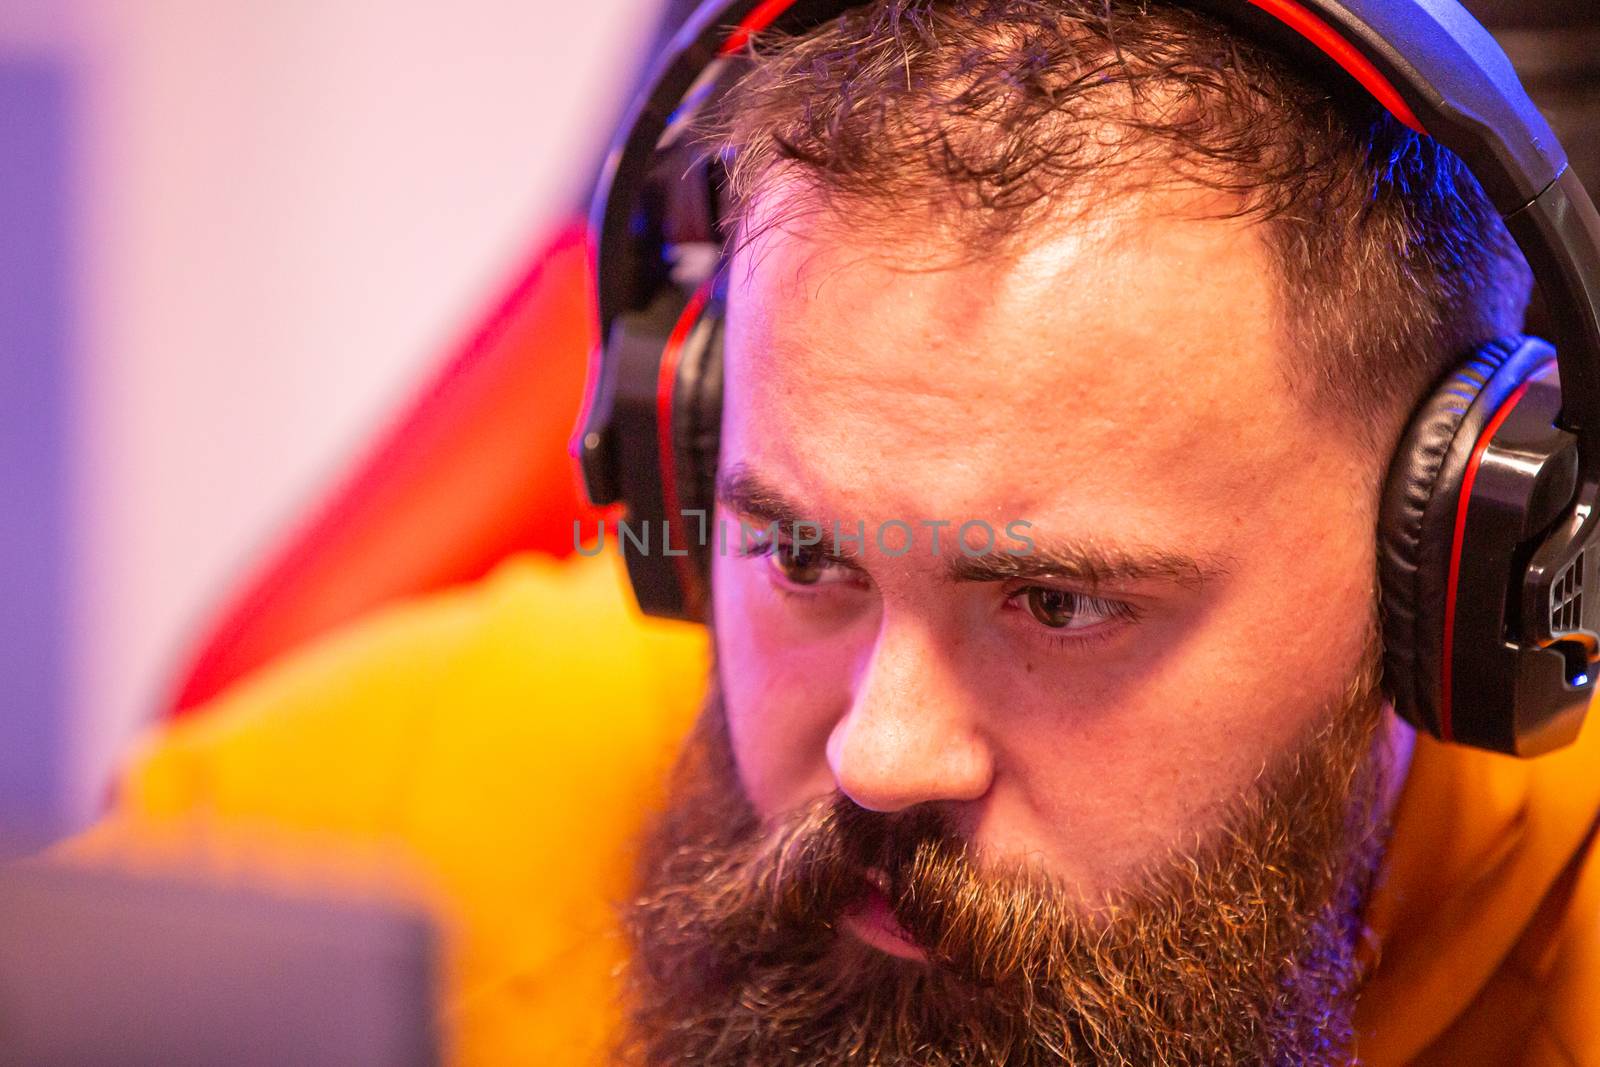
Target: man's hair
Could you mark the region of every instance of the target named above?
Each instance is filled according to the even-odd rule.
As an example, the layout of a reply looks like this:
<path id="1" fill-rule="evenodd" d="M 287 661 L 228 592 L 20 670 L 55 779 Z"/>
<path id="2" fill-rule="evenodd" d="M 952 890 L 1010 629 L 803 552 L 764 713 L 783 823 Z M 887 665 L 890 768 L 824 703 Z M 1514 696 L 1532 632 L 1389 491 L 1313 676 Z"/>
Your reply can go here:
<path id="1" fill-rule="evenodd" d="M 1120 191 L 1186 183 L 1226 193 L 1229 214 L 1260 220 L 1281 276 L 1284 328 L 1297 354 L 1287 363 L 1290 386 L 1316 412 L 1342 416 L 1369 447 L 1388 447 L 1423 389 L 1474 346 L 1521 329 L 1532 280 L 1497 212 L 1460 160 L 1436 142 L 1409 130 L 1369 99 L 1299 75 L 1284 57 L 1195 11 L 1147 0 L 876 0 L 800 38 L 764 37 L 708 122 L 710 145 L 727 165 L 730 216 L 746 240 L 755 203 L 776 191 L 782 220 L 810 212 L 847 224 L 851 231 L 930 225 L 969 249 L 1004 249 L 1067 205 L 1088 214 Z"/>

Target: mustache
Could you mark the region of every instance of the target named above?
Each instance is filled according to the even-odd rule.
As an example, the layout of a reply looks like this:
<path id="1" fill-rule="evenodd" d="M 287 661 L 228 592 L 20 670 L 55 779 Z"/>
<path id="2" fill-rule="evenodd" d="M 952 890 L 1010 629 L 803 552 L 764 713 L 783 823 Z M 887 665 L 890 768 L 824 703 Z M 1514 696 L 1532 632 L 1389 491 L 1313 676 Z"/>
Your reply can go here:
<path id="1" fill-rule="evenodd" d="M 908 919 L 927 898 L 912 898 L 906 889 L 933 857 L 966 853 L 944 814 L 929 806 L 885 814 L 864 809 L 839 792 L 820 797 L 763 827 L 751 816 L 716 839 L 680 844 L 654 862 L 654 887 L 630 903 L 632 924 L 651 930 L 667 956 L 692 959 L 692 969 L 713 986 L 752 961 L 782 959 L 803 967 L 827 958 L 845 935 L 837 930 L 840 917 L 878 882 L 888 884 L 891 908 L 904 897 Z M 921 940 L 933 933 L 926 920 L 906 930 Z M 681 971 L 670 976 L 675 983 L 685 981 Z"/>
<path id="2" fill-rule="evenodd" d="M 927 955 L 931 965 L 977 987 L 1029 987 L 1051 957 L 1060 955 L 1064 928 L 1076 939 L 1081 921 L 1064 902 L 1069 898 L 1049 877 L 1023 865 L 981 870 L 973 846 L 957 831 L 948 813 L 935 806 L 919 806 L 892 813 L 869 811 L 837 792 L 818 798 L 765 828 L 730 835 L 731 841 L 679 847 L 658 868 L 657 890 L 633 901 L 634 920 L 660 933 L 668 930 L 681 947 L 703 945 L 707 953 L 695 962 L 710 984 L 724 979 L 732 961 L 783 959 L 802 966 L 816 963 L 838 950 L 840 917 L 874 888 L 883 893 L 895 919 Z M 671 925 L 652 921 L 672 915 Z"/>
<path id="3" fill-rule="evenodd" d="M 965 852 L 944 815 L 931 807 L 884 814 L 862 808 L 840 792 L 819 797 L 766 827 L 754 826 L 752 817 L 744 826 L 731 827 L 725 839 L 679 845 L 654 865 L 660 890 L 637 899 L 633 906 L 644 915 L 675 910 L 691 896 L 700 920 L 684 931 L 686 937 L 710 936 L 755 953 L 781 950 L 787 953 L 831 929 L 845 910 L 869 889 L 869 875 L 885 875 L 899 898 L 921 855 L 925 863 L 931 853 Z"/>

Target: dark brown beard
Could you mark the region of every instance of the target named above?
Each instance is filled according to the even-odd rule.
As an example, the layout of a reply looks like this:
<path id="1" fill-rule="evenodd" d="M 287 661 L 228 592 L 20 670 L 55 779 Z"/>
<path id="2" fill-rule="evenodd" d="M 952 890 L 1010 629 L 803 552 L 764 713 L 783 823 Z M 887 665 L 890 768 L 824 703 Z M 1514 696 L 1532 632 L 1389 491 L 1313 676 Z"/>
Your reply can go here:
<path id="1" fill-rule="evenodd" d="M 936 804 L 880 815 L 833 794 L 763 828 L 738 785 L 720 702 L 714 690 L 681 761 L 668 808 L 643 843 L 638 893 L 622 913 L 633 956 L 625 974 L 630 1024 L 618 1054 L 624 1062 L 652 1064 L 837 1065 L 1114 1064 L 1118 1065 L 1349 1064 L 1361 905 L 1381 852 L 1379 704 L 1369 666 L 1301 746 L 1235 804 L 1202 848 L 1177 851 L 1093 908 L 1033 867 L 988 863 L 967 848 Z M 890 957 L 837 928 L 842 912 L 860 899 L 871 869 L 888 874 L 893 914 L 930 958 L 927 964 Z"/>

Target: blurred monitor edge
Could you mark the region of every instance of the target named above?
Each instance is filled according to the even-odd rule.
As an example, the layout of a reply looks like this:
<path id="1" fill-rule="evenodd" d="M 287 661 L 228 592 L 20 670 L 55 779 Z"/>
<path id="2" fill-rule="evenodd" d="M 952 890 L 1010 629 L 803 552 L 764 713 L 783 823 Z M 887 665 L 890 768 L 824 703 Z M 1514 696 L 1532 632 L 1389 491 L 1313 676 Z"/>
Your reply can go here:
<path id="1" fill-rule="evenodd" d="M 435 999 L 435 936 L 422 915 L 363 903 L 271 895 L 257 890 L 116 873 L 103 870 L 27 863 L 0 869 L 0 1063 L 47 1067 L 110 1064 L 197 1064 L 426 1067 L 439 1062 Z"/>

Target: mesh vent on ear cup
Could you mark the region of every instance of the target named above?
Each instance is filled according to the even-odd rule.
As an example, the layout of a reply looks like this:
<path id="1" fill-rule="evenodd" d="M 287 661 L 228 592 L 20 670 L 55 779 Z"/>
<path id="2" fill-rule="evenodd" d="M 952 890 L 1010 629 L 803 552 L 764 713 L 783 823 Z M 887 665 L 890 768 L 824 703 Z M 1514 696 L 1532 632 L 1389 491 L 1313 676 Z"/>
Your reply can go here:
<path id="1" fill-rule="evenodd" d="M 1585 571 L 1585 553 L 1579 553 L 1576 559 L 1564 569 L 1553 590 L 1550 611 L 1552 633 L 1570 633 L 1577 629 L 1582 618 L 1583 582 Z"/>

